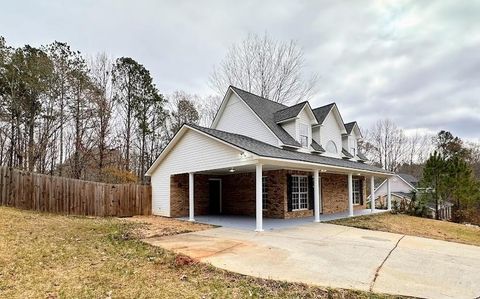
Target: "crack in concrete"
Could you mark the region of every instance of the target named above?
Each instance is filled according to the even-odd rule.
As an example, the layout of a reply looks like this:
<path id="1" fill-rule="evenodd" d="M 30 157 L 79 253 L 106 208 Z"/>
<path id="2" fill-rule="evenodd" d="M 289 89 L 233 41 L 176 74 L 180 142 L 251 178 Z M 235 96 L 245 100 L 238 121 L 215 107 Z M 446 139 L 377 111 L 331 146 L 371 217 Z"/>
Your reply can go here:
<path id="1" fill-rule="evenodd" d="M 376 281 L 379 275 L 379 273 L 381 269 L 394 250 L 398 247 L 398 245 L 400 242 L 405 236 L 406 235 L 402 235 L 398 240 L 395 245 L 389 252 L 382 262 L 376 270 L 375 275 L 370 285 L 370 289 L 369 287 L 370 292 L 372 292 Z"/>

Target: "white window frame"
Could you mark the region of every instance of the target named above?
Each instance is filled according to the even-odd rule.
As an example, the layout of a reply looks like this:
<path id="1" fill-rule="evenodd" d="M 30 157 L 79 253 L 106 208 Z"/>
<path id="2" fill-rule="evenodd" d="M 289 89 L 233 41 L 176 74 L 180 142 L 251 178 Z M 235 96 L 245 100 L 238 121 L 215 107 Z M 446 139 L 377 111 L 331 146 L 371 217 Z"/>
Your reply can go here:
<path id="1" fill-rule="evenodd" d="M 310 129 L 309 125 L 304 123 L 298 123 L 298 141 L 304 149 L 309 147 L 310 133 L 309 131 Z M 302 126 L 306 131 L 306 135 L 304 134 L 302 134 Z M 306 137 L 306 142 L 307 143 L 303 144 L 302 140 L 305 140 Z"/>
<path id="2" fill-rule="evenodd" d="M 353 205 L 359 205 L 361 204 L 362 194 L 362 187 L 361 189 L 362 180 L 357 178 L 352 180 L 352 189 Z"/>
<path id="3" fill-rule="evenodd" d="M 292 211 L 297 211 L 308 210 L 309 206 L 309 200 L 308 196 L 309 196 L 308 176 L 304 175 L 292 175 L 291 197 L 292 203 Z M 300 191 L 301 189 L 301 180 L 305 179 L 305 191 Z M 301 203 L 301 199 L 303 196 L 305 199 L 305 203 Z M 298 191 L 293 191 L 296 189 Z M 297 182 L 294 181 L 296 180 Z M 301 206 L 303 205 L 304 207 Z M 297 208 L 294 207 L 296 206 Z"/>
<path id="4" fill-rule="evenodd" d="M 262 208 L 263 210 L 267 210 L 267 205 L 268 193 L 267 176 L 262 176 Z"/>

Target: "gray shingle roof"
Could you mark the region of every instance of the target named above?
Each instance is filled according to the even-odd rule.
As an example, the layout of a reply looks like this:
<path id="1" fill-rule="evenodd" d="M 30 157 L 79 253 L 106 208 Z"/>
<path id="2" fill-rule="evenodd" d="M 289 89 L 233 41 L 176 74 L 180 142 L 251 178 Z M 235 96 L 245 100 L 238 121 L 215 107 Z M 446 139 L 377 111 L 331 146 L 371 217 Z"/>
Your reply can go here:
<path id="1" fill-rule="evenodd" d="M 296 117 L 308 102 L 304 101 L 304 102 L 299 103 L 290 107 L 285 108 L 274 113 L 274 119 L 276 123 L 286 120 Z"/>
<path id="2" fill-rule="evenodd" d="M 344 125 L 346 129 L 347 133 L 347 134 L 351 134 L 352 131 L 356 123 L 354 120 L 353 122 L 352 122 L 345 124 Z"/>
<path id="3" fill-rule="evenodd" d="M 409 183 L 413 186 L 416 187 L 419 181 L 417 178 L 412 175 L 403 173 L 398 173 L 397 175 L 401 177 L 404 180 Z"/>
<path id="4" fill-rule="evenodd" d="M 284 105 L 261 97 L 233 86 L 229 86 L 236 92 L 242 99 L 257 115 L 267 126 L 280 140 L 283 144 L 292 146 L 301 147 L 300 143 L 298 142 L 284 130 L 281 126 L 277 124 L 274 118 L 275 111 L 276 112 L 290 107 Z"/>
<path id="5" fill-rule="evenodd" d="M 340 159 L 293 151 L 288 150 L 277 147 L 271 145 L 246 136 L 222 131 L 203 127 L 195 125 L 187 125 L 191 127 L 225 142 L 252 153 L 262 157 L 266 157 L 283 159 L 321 164 L 327 166 L 334 166 L 353 169 L 361 171 L 371 171 L 388 174 L 389 172 L 374 166 L 362 163 Z"/>
<path id="6" fill-rule="evenodd" d="M 320 107 L 316 108 L 312 110 L 319 124 L 322 124 L 325 119 L 332 108 L 335 104 L 336 103 L 330 103 L 330 104 Z"/>
<path id="7" fill-rule="evenodd" d="M 325 151 L 321 145 L 319 144 L 314 140 L 312 140 L 311 146 L 315 151 L 319 152 L 324 153 Z"/>
<path id="8" fill-rule="evenodd" d="M 368 159 L 362 152 L 358 151 L 357 153 L 357 157 L 361 160 L 364 161 L 368 161 Z"/>
<path id="9" fill-rule="evenodd" d="M 342 148 L 342 154 L 348 158 L 353 158 L 353 154 L 352 156 L 345 148 Z"/>

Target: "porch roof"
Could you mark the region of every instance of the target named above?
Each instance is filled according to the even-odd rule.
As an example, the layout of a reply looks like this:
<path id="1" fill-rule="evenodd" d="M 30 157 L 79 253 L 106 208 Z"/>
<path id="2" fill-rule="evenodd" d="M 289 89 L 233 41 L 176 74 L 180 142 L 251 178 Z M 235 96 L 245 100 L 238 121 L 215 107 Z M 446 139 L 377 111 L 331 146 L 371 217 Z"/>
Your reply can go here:
<path id="1" fill-rule="evenodd" d="M 364 163 L 351 161 L 318 155 L 293 151 L 276 147 L 271 145 L 246 136 L 194 125 L 184 125 L 190 127 L 220 140 L 259 156 L 267 158 L 274 158 L 306 162 L 319 164 L 327 166 L 332 166 L 380 173 L 391 174 L 390 172 L 378 167 Z"/>

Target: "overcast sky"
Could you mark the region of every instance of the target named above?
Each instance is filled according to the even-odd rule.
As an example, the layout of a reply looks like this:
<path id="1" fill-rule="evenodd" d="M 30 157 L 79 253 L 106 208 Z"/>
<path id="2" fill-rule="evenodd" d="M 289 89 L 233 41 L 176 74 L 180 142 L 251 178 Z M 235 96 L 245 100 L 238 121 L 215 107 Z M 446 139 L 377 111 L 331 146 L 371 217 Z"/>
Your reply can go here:
<path id="1" fill-rule="evenodd" d="M 434 132 L 444 128 L 463 138 L 479 140 L 480 118 L 480 1 L 293 1 L 142 1 L 100 1 L 40 1 L 31 1 L 5 1 L 0 6 L 0 32 L 10 45 L 19 46 L 27 43 L 36 46 L 57 40 L 66 42 L 88 56 L 103 51 L 114 57 L 129 56 L 146 66 L 151 72 L 161 92 L 166 93 L 178 90 L 204 95 L 214 93 L 208 86 L 208 78 L 214 65 L 219 63 L 232 43 L 242 40 L 250 33 L 263 34 L 267 31 L 273 38 L 286 41 L 293 39 L 303 48 L 309 73 L 317 73 L 320 77 L 317 93 L 312 102 L 313 107 L 336 101 L 345 121 L 357 120 L 362 127 L 368 127 L 377 120 L 388 117 L 409 131 L 417 129 Z"/>

